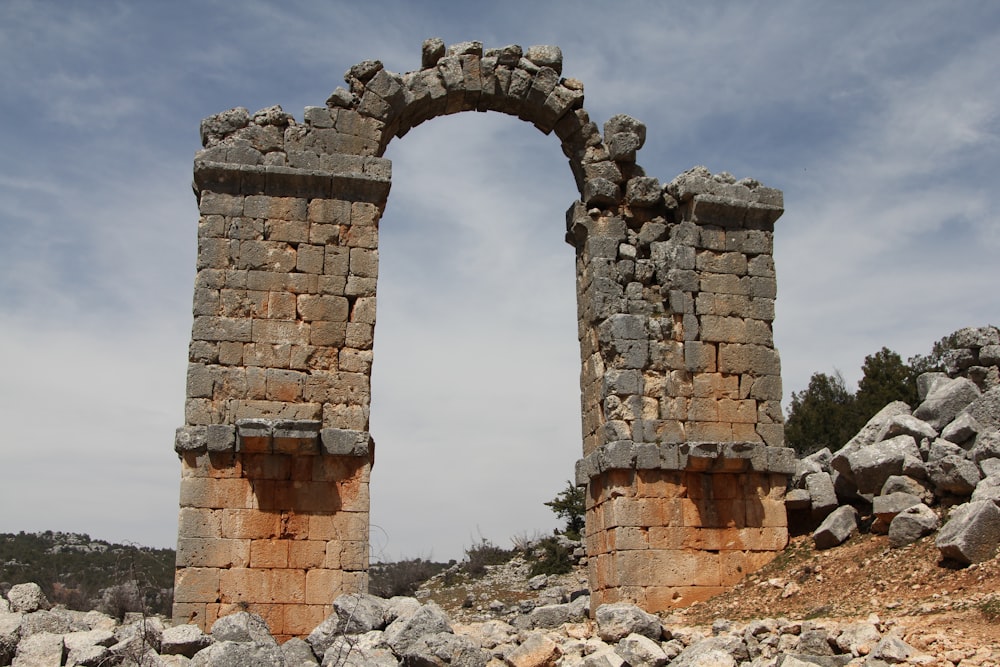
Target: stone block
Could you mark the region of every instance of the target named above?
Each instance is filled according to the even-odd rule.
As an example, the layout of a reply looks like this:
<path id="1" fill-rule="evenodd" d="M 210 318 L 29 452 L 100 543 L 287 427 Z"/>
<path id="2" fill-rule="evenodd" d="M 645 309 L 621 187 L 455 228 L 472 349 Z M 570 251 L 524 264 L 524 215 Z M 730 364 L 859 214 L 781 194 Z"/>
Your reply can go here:
<path id="1" fill-rule="evenodd" d="M 684 352 L 685 368 L 692 373 L 713 373 L 717 371 L 717 346 L 713 344 L 709 343 L 694 341 L 689 341 L 684 344 Z"/>
<path id="2" fill-rule="evenodd" d="M 245 567 L 249 564 L 250 548 L 250 540 L 199 538 L 190 538 L 180 537 L 178 541 L 177 554 L 178 567 L 210 568 L 234 568 Z"/>
<path id="3" fill-rule="evenodd" d="M 198 603 L 213 602 L 218 599 L 219 593 L 220 569 L 212 567 L 185 567 L 178 570 L 175 582 L 174 597 L 174 603 Z"/>
<path id="4" fill-rule="evenodd" d="M 216 538 L 223 537 L 221 517 L 221 513 L 217 510 L 202 508 L 181 507 L 179 511 L 178 526 L 178 535 L 183 537 Z"/>
<path id="5" fill-rule="evenodd" d="M 204 216 L 212 214 L 233 217 L 243 215 L 244 197 L 224 194 L 213 192 L 209 190 L 201 190 L 199 197 L 199 213 Z"/>
<path id="6" fill-rule="evenodd" d="M 310 325 L 304 322 L 273 320 L 256 320 L 245 320 L 247 326 L 252 325 L 252 335 L 242 340 L 249 342 L 272 344 L 305 345 L 310 343 Z"/>
<path id="7" fill-rule="evenodd" d="M 251 342 L 251 321 L 243 318 L 231 318 L 207 316 L 195 316 L 192 331 L 192 338 L 196 340 L 213 341 L 228 341 Z"/>
<path id="8" fill-rule="evenodd" d="M 307 569 L 321 568 L 325 561 L 327 550 L 327 542 L 315 540 L 306 540 L 298 539 L 288 541 L 288 568 Z"/>
<path id="9" fill-rule="evenodd" d="M 206 427 L 206 444 L 208 452 L 228 452 L 235 451 L 236 437 L 235 427 L 230 425 L 218 424 L 214 424 Z"/>
<path id="10" fill-rule="evenodd" d="M 287 568 L 288 561 L 289 540 L 281 539 L 259 539 L 250 541 L 250 559 L 249 563 L 251 568 L 267 569 L 272 568 Z"/>
<path id="11" fill-rule="evenodd" d="M 305 603 L 309 605 L 330 605 L 344 590 L 344 577 L 342 572 L 338 570 L 320 569 L 316 569 L 306 572 L 305 589 Z"/>
<path id="12" fill-rule="evenodd" d="M 274 511 L 268 511 L 252 509 L 241 509 L 235 508 L 221 510 L 221 529 L 223 537 L 233 539 L 259 540 L 274 538 L 278 536 L 281 530 L 281 513 Z"/>
<path id="13" fill-rule="evenodd" d="M 257 502 L 254 496 L 253 490 L 247 480 L 241 479 L 231 479 L 193 478 L 182 478 L 180 488 L 180 507 L 217 509 L 232 508 L 243 508 L 248 509 L 256 507 Z"/>
<path id="14" fill-rule="evenodd" d="M 695 268 L 701 272 L 711 274 L 729 274 L 739 276 L 747 275 L 748 269 L 748 262 L 746 256 L 741 252 L 726 252 L 702 251 L 697 254 Z"/>

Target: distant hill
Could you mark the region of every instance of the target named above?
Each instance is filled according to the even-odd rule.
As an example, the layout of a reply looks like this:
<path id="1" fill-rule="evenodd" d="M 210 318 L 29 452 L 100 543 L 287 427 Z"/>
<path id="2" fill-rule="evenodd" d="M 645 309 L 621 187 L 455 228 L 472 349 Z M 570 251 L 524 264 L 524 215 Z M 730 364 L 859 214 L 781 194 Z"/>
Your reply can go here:
<path id="1" fill-rule="evenodd" d="M 41 586 L 51 603 L 82 610 L 99 609 L 116 616 L 128 611 L 143 611 L 169 614 L 174 576 L 175 554 L 174 549 L 157 549 L 131 544 L 119 544 L 93 539 L 89 535 L 48 531 L 41 533 L 26 532 L 0 534 L 0 587 L 5 593 L 12 584 L 35 582 Z"/>

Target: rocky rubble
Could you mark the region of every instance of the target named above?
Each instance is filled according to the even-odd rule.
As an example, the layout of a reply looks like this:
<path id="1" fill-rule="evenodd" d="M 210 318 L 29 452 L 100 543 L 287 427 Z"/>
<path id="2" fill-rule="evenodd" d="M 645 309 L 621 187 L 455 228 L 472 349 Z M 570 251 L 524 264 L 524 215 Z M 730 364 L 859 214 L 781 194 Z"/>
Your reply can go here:
<path id="1" fill-rule="evenodd" d="M 129 617 L 122 624 L 101 613 L 50 609 L 36 584 L 15 585 L 5 602 L 11 611 L 0 612 L 0 664 L 21 667 L 64 665 L 101 666 L 114 665 L 232 667 L 245 665 L 307 667 L 314 665 L 348 667 L 416 666 L 507 667 L 637 667 L 670 665 L 676 667 L 780 667 L 866 665 L 989 665 L 1000 659 L 991 648 L 952 660 L 928 654 L 903 640 L 900 628 L 873 615 L 863 620 L 822 622 L 767 618 L 739 624 L 718 618 L 709 629 L 672 624 L 627 603 L 600 605 L 591 621 L 586 614 L 587 597 L 562 604 L 566 609 L 519 617 L 512 623 L 497 619 L 466 624 L 454 624 L 437 604 L 404 597 L 384 599 L 368 595 L 346 595 L 336 599 L 334 612 L 305 639 L 292 639 L 279 646 L 262 617 L 242 611 L 219 619 L 208 634 L 191 625 L 172 626 L 158 618 Z"/>
<path id="2" fill-rule="evenodd" d="M 829 548 L 845 542 L 859 527 L 859 521 L 873 532 L 888 535 L 890 545 L 898 548 L 937 531 L 936 542 L 943 558 L 965 565 L 992 559 L 1000 544 L 1000 329 L 989 327 L 963 329 L 950 336 L 954 346 L 945 355 L 946 372 L 926 373 L 917 378 L 920 403 L 914 409 L 902 402 L 891 403 L 873 417 L 856 436 L 834 453 L 825 448 L 800 460 L 785 501 L 792 524 L 817 525 L 813 534 L 817 548 Z"/>

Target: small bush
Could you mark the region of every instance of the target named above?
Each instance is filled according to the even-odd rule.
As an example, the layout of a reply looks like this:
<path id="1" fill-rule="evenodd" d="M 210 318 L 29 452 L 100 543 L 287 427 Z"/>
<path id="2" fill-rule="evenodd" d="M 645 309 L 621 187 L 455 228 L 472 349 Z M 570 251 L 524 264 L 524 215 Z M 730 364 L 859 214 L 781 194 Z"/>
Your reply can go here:
<path id="1" fill-rule="evenodd" d="M 1000 622 L 1000 596 L 990 596 L 982 601 L 979 605 L 979 609 L 982 614 L 988 621 L 995 622 Z"/>
<path id="2" fill-rule="evenodd" d="M 561 574 L 571 572 L 575 563 L 571 550 L 558 539 L 554 537 L 548 537 L 536 544 L 529 555 L 529 562 L 531 563 L 530 576 Z"/>
<path id="3" fill-rule="evenodd" d="M 369 572 L 369 590 L 371 594 L 385 598 L 397 596 L 413 596 L 421 584 L 445 569 L 448 565 L 441 563 L 436 563 L 426 560 L 417 558 L 390 563 L 381 563 L 372 565 Z"/>
<path id="4" fill-rule="evenodd" d="M 463 567 L 470 576 L 477 577 L 484 575 L 487 566 L 503 564 L 511 560 L 516 553 L 514 549 L 509 550 L 498 547 L 485 538 L 481 538 L 479 543 L 465 550 L 466 560 Z"/>

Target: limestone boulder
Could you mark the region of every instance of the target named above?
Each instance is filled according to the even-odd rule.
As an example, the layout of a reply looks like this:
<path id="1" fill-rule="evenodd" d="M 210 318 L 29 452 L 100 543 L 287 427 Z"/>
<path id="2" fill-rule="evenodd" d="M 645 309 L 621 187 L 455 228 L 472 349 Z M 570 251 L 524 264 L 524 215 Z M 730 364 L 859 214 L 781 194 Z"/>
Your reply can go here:
<path id="1" fill-rule="evenodd" d="M 624 660 L 612 647 L 608 646 L 597 650 L 585 657 L 582 662 L 582 667 L 628 667 Z"/>
<path id="2" fill-rule="evenodd" d="M 221 617 L 212 625 L 211 632 L 212 638 L 218 642 L 245 642 L 277 645 L 265 620 L 259 615 L 246 612 L 236 612 L 236 613 Z"/>
<path id="3" fill-rule="evenodd" d="M 857 510 L 849 505 L 844 505 L 833 511 L 820 525 L 812 536 L 817 549 L 828 549 L 843 543 L 856 531 L 858 526 L 857 521 L 858 517 Z"/>
<path id="4" fill-rule="evenodd" d="M 442 609 L 432 602 L 421 606 L 411 614 L 400 616 L 389 625 L 384 632 L 383 641 L 388 646 L 398 655 L 403 655 L 409 647 L 424 635 L 453 632 L 449 619 Z"/>
<path id="5" fill-rule="evenodd" d="M 386 626 L 386 616 L 388 612 L 388 605 L 387 601 L 376 596 L 365 594 L 346 594 L 337 597 L 333 604 L 334 610 L 332 615 L 325 620 L 324 624 L 333 621 L 336 631 L 345 634 L 362 634 L 375 630 L 383 630 Z"/>
<path id="6" fill-rule="evenodd" d="M 818 629 L 814 630 L 803 630 L 799 636 L 799 640 L 796 646 L 796 651 L 801 655 L 817 657 L 824 656 L 834 656 L 834 651 L 829 640 L 829 634 L 825 630 Z"/>
<path id="7" fill-rule="evenodd" d="M 848 462 L 848 455 L 862 448 L 873 444 L 879 441 L 879 437 L 886 426 L 895 416 L 912 414 L 910 406 L 900 401 L 896 401 L 887 405 L 869 420 L 856 435 L 835 453 L 830 462 L 830 467 L 853 480 Z"/>
<path id="8" fill-rule="evenodd" d="M 628 665 L 635 666 L 641 665 L 652 667 L 659 667 L 667 664 L 670 660 L 666 653 L 658 643 L 647 637 L 637 634 L 631 634 L 619 641 L 615 650 Z"/>
<path id="9" fill-rule="evenodd" d="M 66 665 L 77 665 L 83 667 L 99 666 L 112 663 L 113 659 L 110 651 L 107 647 L 96 645 L 90 645 L 69 649 L 67 646 L 65 662 Z"/>
<path id="10" fill-rule="evenodd" d="M 192 667 L 245 667 L 249 665 L 256 667 L 285 667 L 284 657 L 281 649 L 272 638 L 271 642 L 259 643 L 248 641 L 236 641 L 224 640 L 216 643 L 200 651 L 192 658 L 190 663 Z"/>
<path id="11" fill-rule="evenodd" d="M 506 656 L 506 663 L 512 667 L 554 667 L 562 654 L 559 645 L 543 633 L 532 633 L 518 646 Z"/>
<path id="12" fill-rule="evenodd" d="M 970 444 L 982 427 L 966 410 L 961 413 L 944 428 L 941 433 L 941 438 L 963 446 L 965 442 Z"/>
<path id="13" fill-rule="evenodd" d="M 658 641 L 662 634 L 662 625 L 659 617 L 643 610 L 634 604 L 626 603 L 612 603 L 600 605 L 596 610 L 595 617 L 597 623 L 598 637 L 607 642 L 616 642 L 629 635 L 636 634 Z"/>
<path id="14" fill-rule="evenodd" d="M 0 613 L 0 665 L 10 664 L 10 662 L 13 658 L 20 638 L 20 627 L 22 614 L 16 613 Z"/>
<path id="15" fill-rule="evenodd" d="M 281 645 L 281 649 L 286 667 L 313 667 L 319 664 L 319 661 L 313 652 L 311 646 L 303 639 L 295 637 L 285 642 Z"/>
<path id="16" fill-rule="evenodd" d="M 984 478 L 992 477 L 1000 474 L 1000 458 L 992 458 L 988 459 L 984 459 L 979 462 L 980 469 Z"/>
<path id="17" fill-rule="evenodd" d="M 965 450 L 957 444 L 939 437 L 933 441 L 927 451 L 927 463 L 937 461 L 948 456 L 965 457 Z"/>
<path id="18" fill-rule="evenodd" d="M 900 513 L 909 507 L 921 504 L 920 497 L 904 492 L 896 492 L 888 494 L 881 495 L 874 498 L 872 507 L 876 520 L 872 527 L 872 532 L 887 533 L 892 520 Z"/>
<path id="19" fill-rule="evenodd" d="M 977 437 L 974 446 L 968 451 L 968 457 L 981 466 L 983 461 L 990 459 L 1000 459 L 1000 430 L 991 430 L 980 433 Z"/>
<path id="20" fill-rule="evenodd" d="M 914 542 L 924 536 L 932 533 L 940 527 L 940 520 L 935 512 L 925 504 L 921 503 L 908 507 L 900 512 L 890 521 L 888 532 L 888 538 L 891 547 L 898 548 Z"/>
<path id="21" fill-rule="evenodd" d="M 184 624 L 164 629 L 161 638 L 160 654 L 183 655 L 189 658 L 193 657 L 199 651 L 207 647 L 214 641 L 212 637 L 202 632 L 201 628 L 192 624 Z"/>
<path id="22" fill-rule="evenodd" d="M 730 635 L 726 635 L 707 638 L 692 644 L 670 663 L 671 667 L 697 667 L 703 665 L 736 665 L 748 659 L 749 653 L 745 644 L 737 637 Z"/>
<path id="23" fill-rule="evenodd" d="M 971 495 L 980 479 L 980 472 L 975 463 L 962 456 L 951 454 L 927 464 L 928 479 L 939 495 L 947 494 L 965 497 Z"/>
<path id="24" fill-rule="evenodd" d="M 836 644 L 842 653 L 849 654 L 856 657 L 870 654 L 881 639 L 881 634 L 875 625 L 867 621 L 852 623 L 844 627 L 836 639 Z"/>
<path id="25" fill-rule="evenodd" d="M 30 613 L 35 611 L 48 609 L 50 605 L 40 586 L 35 583 L 23 583 L 12 586 L 8 592 L 7 597 L 11 611 L 15 612 Z"/>
<path id="26" fill-rule="evenodd" d="M 810 497 L 810 506 L 814 517 L 821 518 L 826 516 L 839 506 L 831 476 L 826 472 L 821 471 L 807 475 L 804 480 L 805 488 Z"/>
<path id="27" fill-rule="evenodd" d="M 993 502 L 1000 506 L 1000 471 L 981 480 L 970 498 L 970 502 L 974 502 L 984 500 Z"/>
<path id="28" fill-rule="evenodd" d="M 883 637 L 875 646 L 870 655 L 873 660 L 880 660 L 885 663 L 894 664 L 905 663 L 916 653 L 915 649 L 904 641 L 903 641 L 896 633 L 890 632 Z"/>
<path id="29" fill-rule="evenodd" d="M 890 439 L 899 435 L 909 435 L 919 442 L 923 439 L 933 439 L 939 436 L 939 432 L 926 422 L 910 414 L 901 414 L 892 417 L 886 422 L 877 439 L 882 440 Z"/>
<path id="30" fill-rule="evenodd" d="M 1000 543 L 1000 507 L 987 499 L 963 504 L 955 508 L 950 518 L 938 534 L 936 541 L 936 545 L 943 557 L 967 564 L 982 562 L 994 556 Z"/>
<path id="31" fill-rule="evenodd" d="M 384 645 L 382 631 L 371 631 L 360 635 L 347 635 L 341 634 L 335 637 L 322 655 L 320 664 L 341 667 L 359 667 L 368 666 L 387 667 L 398 663 L 398 658 L 391 649 Z M 433 662 L 426 664 L 438 664 Z"/>
<path id="32" fill-rule="evenodd" d="M 440 632 L 423 636 L 411 644 L 401 656 L 403 663 L 407 665 L 448 665 L 458 667 L 485 667 L 489 661 L 490 657 L 488 653 L 483 650 L 467 637 L 456 635 L 450 632 Z"/>
<path id="33" fill-rule="evenodd" d="M 81 647 L 98 645 L 107 647 L 113 645 L 116 641 L 114 633 L 105 629 L 75 631 L 64 635 L 64 642 L 68 650 Z"/>
<path id="34" fill-rule="evenodd" d="M 980 390 L 970 379 L 958 377 L 934 384 L 924 400 L 912 414 L 926 422 L 939 431 L 952 421 L 960 412 L 968 407 L 981 396 Z"/>
<path id="35" fill-rule="evenodd" d="M 12 664 L 16 667 L 45 667 L 58 666 L 63 664 L 65 648 L 62 635 L 45 632 L 40 632 L 24 638 L 18 644 Z"/>
<path id="36" fill-rule="evenodd" d="M 890 439 L 862 447 L 847 456 L 849 472 L 861 494 L 873 494 L 878 493 L 888 478 L 893 475 L 900 475 L 903 471 L 903 461 L 905 456 L 920 457 L 920 453 L 913 436 L 901 435 Z"/>
<path id="37" fill-rule="evenodd" d="M 807 475 L 818 472 L 830 472 L 830 466 L 833 456 L 829 448 L 825 447 L 817 451 L 796 461 L 796 470 L 792 477 L 791 484 L 792 488 L 802 488 Z"/>
<path id="38" fill-rule="evenodd" d="M 520 629 L 551 628 L 556 628 L 566 623 L 582 621 L 589 617 L 589 596 L 582 596 L 571 602 L 563 604 L 543 605 L 532 609 L 528 614 L 518 617 L 515 621 L 516 627 Z"/>
<path id="39" fill-rule="evenodd" d="M 911 477 L 907 475 L 900 475 L 896 476 L 891 476 L 887 479 L 880 492 L 880 496 L 898 492 L 907 493 L 918 497 L 920 501 L 926 504 L 933 502 L 934 497 L 933 492 L 930 487 L 919 479 Z"/>
<path id="40" fill-rule="evenodd" d="M 963 417 L 967 417 L 969 421 L 977 426 L 979 431 L 1000 429 L 1000 387 L 993 387 L 974 400 L 956 419 Z"/>

